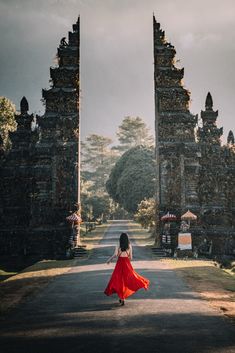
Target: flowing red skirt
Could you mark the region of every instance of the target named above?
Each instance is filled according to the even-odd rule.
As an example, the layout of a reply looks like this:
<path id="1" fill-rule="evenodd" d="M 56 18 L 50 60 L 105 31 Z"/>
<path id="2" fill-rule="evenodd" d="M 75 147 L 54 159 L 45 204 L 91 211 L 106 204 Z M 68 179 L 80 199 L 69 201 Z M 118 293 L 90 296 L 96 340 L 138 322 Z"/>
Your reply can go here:
<path id="1" fill-rule="evenodd" d="M 108 284 L 104 292 L 108 296 L 112 295 L 113 293 L 117 293 L 118 297 L 123 300 L 131 295 L 141 288 L 148 289 L 149 285 L 149 280 L 141 276 L 136 272 L 134 270 L 128 257 L 119 257 L 118 259 L 112 275 Z"/>

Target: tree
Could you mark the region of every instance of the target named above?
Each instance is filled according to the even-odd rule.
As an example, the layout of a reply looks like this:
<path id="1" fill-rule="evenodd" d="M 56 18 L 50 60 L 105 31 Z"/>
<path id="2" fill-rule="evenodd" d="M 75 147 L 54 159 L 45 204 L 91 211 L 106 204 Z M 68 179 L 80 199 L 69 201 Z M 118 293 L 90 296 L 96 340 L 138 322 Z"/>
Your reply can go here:
<path id="1" fill-rule="evenodd" d="M 154 194 L 155 163 L 153 148 L 149 148 L 145 146 L 137 146 L 125 152 L 115 165 L 106 184 L 107 191 L 114 201 L 118 203 L 129 212 L 133 213 L 137 211 L 138 204 L 145 198 L 151 198 Z"/>
<path id="2" fill-rule="evenodd" d="M 157 205 L 156 204 L 156 200 L 153 198 L 148 198 L 150 199 L 145 199 L 141 201 L 138 205 L 137 212 L 135 215 L 135 217 L 136 221 L 140 223 L 142 227 L 147 228 L 153 229 L 156 224 L 156 209 Z"/>
<path id="3" fill-rule="evenodd" d="M 110 200 L 107 194 L 105 195 L 100 195 L 102 196 L 97 195 L 85 196 L 83 197 L 82 212 L 82 219 L 86 221 L 89 221 L 93 219 L 99 219 L 103 220 L 106 219 L 110 212 Z"/>
<path id="4" fill-rule="evenodd" d="M 82 219 L 85 221 L 89 221 L 92 219 L 107 219 L 111 211 L 111 200 L 108 195 L 107 192 L 103 192 L 102 190 L 95 190 L 94 188 L 94 184 L 93 182 L 82 177 L 81 184 L 82 214 Z"/>
<path id="5" fill-rule="evenodd" d="M 82 144 L 82 171 L 81 176 L 82 178 L 81 189 L 82 219 L 87 220 L 93 218 L 107 218 L 107 216 L 111 211 L 111 200 L 108 195 L 106 190 L 105 185 L 110 173 L 112 167 L 115 163 L 117 153 L 111 150 L 109 146 L 112 142 L 110 138 L 94 134 L 88 136 Z"/>
<path id="6" fill-rule="evenodd" d="M 108 146 L 113 142 L 110 138 L 94 134 L 92 134 L 87 137 L 85 142 L 82 143 L 82 148 L 83 166 L 89 170 L 93 171 L 97 169 L 99 167 L 104 164 L 105 160 L 106 157 L 110 150 Z"/>
<path id="7" fill-rule="evenodd" d="M 4 150 L 6 150 L 10 148 L 11 144 L 9 137 L 9 132 L 12 132 L 16 130 L 17 126 L 17 124 L 15 118 L 15 112 L 16 110 L 14 105 L 8 98 L 4 97 L 0 97 L 0 139 Z"/>
<path id="8" fill-rule="evenodd" d="M 130 149 L 139 145 L 152 146 L 154 142 L 153 143 L 153 138 L 150 134 L 149 130 L 146 125 L 144 121 L 139 117 L 134 117 L 128 116 L 123 119 L 122 123 L 119 127 L 118 130 L 117 135 L 120 145 L 115 147 L 118 151 L 124 152 Z"/>
<path id="9" fill-rule="evenodd" d="M 86 173 L 86 176 L 90 178 L 94 183 L 94 188 L 96 189 L 103 188 L 105 191 L 105 184 L 110 172 L 112 167 L 115 163 L 117 153 L 108 146 L 113 142 L 110 138 L 94 134 L 92 134 L 87 137 L 85 142 L 82 143 L 82 167 L 83 173 Z"/>

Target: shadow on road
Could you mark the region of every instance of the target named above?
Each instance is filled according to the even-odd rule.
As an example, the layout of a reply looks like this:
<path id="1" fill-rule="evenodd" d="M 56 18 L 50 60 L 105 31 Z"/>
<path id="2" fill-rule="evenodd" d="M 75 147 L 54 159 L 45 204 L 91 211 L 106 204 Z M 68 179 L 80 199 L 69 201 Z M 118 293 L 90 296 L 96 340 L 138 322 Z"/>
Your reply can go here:
<path id="1" fill-rule="evenodd" d="M 112 314 L 107 317 L 107 312 L 103 311 L 99 316 L 88 311 L 82 315 L 75 312 L 70 315 L 46 317 L 38 317 L 36 322 L 30 322 L 30 335 L 24 330 L 28 327 L 25 324 L 11 329 L 0 340 L 2 353 L 29 352 L 41 353 L 52 352 L 79 352 L 83 353 L 130 352 L 133 350 L 137 353 L 175 353 L 180 352 L 185 353 L 234 352 L 235 340 L 235 336 L 231 336 L 231 329 L 222 333 L 218 324 L 218 318 L 215 316 L 204 316 L 197 314 L 165 314 L 160 313 L 136 315 L 134 311 L 131 316 L 129 311 L 121 317 Z M 126 308 L 119 308 L 124 313 Z M 200 324 L 200 330 L 197 329 Z M 214 333 L 212 336 L 212 329 Z"/>

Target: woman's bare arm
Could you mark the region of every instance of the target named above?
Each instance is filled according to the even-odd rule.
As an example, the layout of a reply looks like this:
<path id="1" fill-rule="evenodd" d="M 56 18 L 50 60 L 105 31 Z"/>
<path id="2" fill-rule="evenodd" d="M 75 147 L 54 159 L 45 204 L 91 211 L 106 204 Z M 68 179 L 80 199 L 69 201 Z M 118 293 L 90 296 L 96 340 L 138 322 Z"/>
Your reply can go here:
<path id="1" fill-rule="evenodd" d="M 133 245 L 129 244 L 129 256 L 130 260 L 132 260 L 133 254 L 132 250 L 132 246 Z"/>
<path id="2" fill-rule="evenodd" d="M 117 257 L 118 253 L 118 247 L 116 246 L 114 253 L 107 261 L 107 265 L 108 264 L 113 260 L 113 258 Z"/>

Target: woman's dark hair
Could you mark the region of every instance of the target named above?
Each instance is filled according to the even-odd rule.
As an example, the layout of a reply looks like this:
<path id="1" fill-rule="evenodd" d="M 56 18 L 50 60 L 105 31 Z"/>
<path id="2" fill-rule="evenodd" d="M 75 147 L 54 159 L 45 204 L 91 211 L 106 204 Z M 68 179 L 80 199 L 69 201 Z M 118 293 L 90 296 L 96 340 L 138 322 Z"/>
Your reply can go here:
<path id="1" fill-rule="evenodd" d="M 126 233 L 122 233 L 120 236 L 120 245 L 121 251 L 126 251 L 129 247 L 129 242 L 128 235 Z"/>

